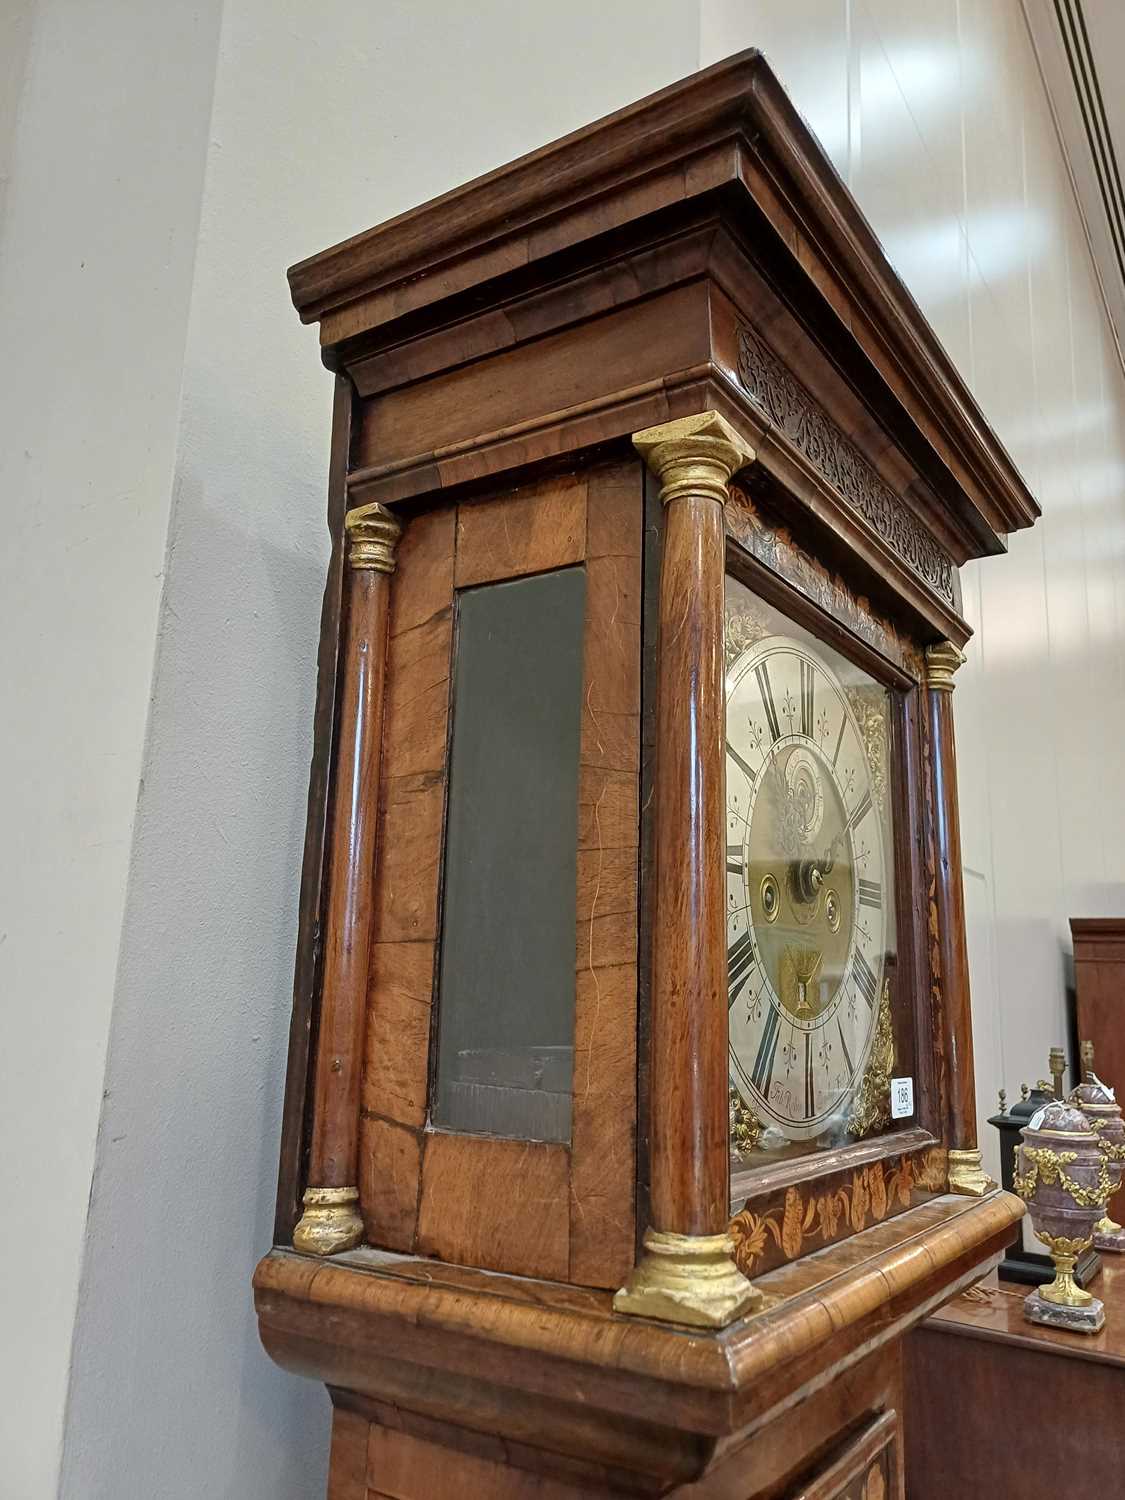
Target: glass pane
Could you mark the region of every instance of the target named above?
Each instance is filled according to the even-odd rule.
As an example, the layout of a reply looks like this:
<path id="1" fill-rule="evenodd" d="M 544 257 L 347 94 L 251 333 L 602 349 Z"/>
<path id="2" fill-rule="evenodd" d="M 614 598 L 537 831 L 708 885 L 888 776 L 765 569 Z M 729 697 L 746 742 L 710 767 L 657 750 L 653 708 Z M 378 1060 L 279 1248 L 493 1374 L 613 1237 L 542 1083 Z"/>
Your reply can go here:
<path id="1" fill-rule="evenodd" d="M 893 1043 L 894 974 L 896 955 L 892 805 L 890 795 L 891 707 L 888 690 L 842 655 L 729 577 L 726 614 L 726 847 L 732 1160 L 735 1165 L 763 1164 L 841 1144 L 889 1126 L 886 1092 L 863 1084 L 869 1067 L 886 1065 Z"/>
<path id="2" fill-rule="evenodd" d="M 459 595 L 444 869 L 436 1075 L 432 1123 L 451 1130 L 547 1141 L 569 1141 L 575 1009 L 578 784 L 585 570 L 573 568 L 465 591 Z"/>

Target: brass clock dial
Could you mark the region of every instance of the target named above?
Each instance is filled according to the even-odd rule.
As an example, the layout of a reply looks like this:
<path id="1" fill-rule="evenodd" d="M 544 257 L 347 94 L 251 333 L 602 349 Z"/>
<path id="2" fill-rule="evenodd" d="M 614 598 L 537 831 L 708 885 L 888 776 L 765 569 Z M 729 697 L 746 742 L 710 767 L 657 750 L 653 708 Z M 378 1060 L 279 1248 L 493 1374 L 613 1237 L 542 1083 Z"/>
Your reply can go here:
<path id="1" fill-rule="evenodd" d="M 730 1059 L 733 1083 L 757 1115 L 792 1141 L 810 1140 L 841 1121 L 868 1059 L 883 981 L 889 908 L 882 823 L 865 739 L 844 687 L 824 654 L 797 638 L 774 633 L 749 645 L 733 658 L 727 673 L 727 823 L 726 828 Z"/>

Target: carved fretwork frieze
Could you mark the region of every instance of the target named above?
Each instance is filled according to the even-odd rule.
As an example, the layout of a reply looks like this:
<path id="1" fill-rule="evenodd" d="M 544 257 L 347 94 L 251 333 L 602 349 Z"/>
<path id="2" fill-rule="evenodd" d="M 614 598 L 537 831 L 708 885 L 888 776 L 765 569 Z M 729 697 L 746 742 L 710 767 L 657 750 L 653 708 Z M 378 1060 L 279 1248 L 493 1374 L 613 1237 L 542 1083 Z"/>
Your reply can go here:
<path id="1" fill-rule="evenodd" d="M 954 563 L 903 502 L 869 464 L 776 355 L 753 330 L 744 325 L 739 327 L 739 378 L 748 395 L 829 484 L 852 506 L 879 537 L 946 603 L 955 607 Z"/>

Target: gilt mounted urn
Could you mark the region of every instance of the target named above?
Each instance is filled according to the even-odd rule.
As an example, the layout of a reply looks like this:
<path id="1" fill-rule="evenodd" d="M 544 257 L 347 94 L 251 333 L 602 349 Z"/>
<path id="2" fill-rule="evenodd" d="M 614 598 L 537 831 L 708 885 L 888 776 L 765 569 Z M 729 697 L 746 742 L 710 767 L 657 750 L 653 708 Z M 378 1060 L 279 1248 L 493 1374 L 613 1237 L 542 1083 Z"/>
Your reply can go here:
<path id="1" fill-rule="evenodd" d="M 1075 1284 L 1074 1271 L 1078 1256 L 1090 1246 L 1111 1189 L 1111 1174 L 1097 1134 L 1086 1115 L 1072 1103 L 1052 1100 L 1035 1113 L 1021 1132 L 1022 1141 L 1017 1153 L 1015 1190 L 1027 1205 L 1034 1231 L 1049 1248 L 1057 1272 L 1052 1283 L 1035 1289 L 1024 1301 L 1025 1316 L 1031 1321 L 1075 1332 L 1096 1333 L 1105 1325 L 1104 1303 Z"/>
<path id="2" fill-rule="evenodd" d="M 1070 1096 L 1070 1102 L 1083 1112 L 1096 1136 L 1106 1162 L 1110 1177 L 1110 1196 L 1119 1189 L 1125 1168 L 1125 1123 L 1113 1089 L 1104 1083 L 1091 1072 Z M 1119 1253 L 1125 1251 L 1125 1228 L 1109 1216 L 1108 1209 L 1095 1226 L 1092 1244 L 1099 1249 Z"/>

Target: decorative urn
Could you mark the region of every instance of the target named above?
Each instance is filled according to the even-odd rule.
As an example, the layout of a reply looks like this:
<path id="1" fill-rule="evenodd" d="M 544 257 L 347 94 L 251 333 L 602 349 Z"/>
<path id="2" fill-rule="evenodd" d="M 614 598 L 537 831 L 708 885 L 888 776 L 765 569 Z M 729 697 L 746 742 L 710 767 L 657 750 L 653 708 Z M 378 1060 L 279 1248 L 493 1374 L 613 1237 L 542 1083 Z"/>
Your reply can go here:
<path id="1" fill-rule="evenodd" d="M 1125 1123 L 1113 1089 L 1095 1076 L 1092 1072 L 1088 1072 L 1084 1081 L 1072 1091 L 1069 1101 L 1085 1115 L 1096 1136 L 1108 1168 L 1111 1196 L 1119 1189 L 1125 1170 Z M 1125 1251 L 1125 1229 L 1108 1215 L 1108 1208 L 1094 1228 L 1093 1243 L 1097 1248 L 1120 1253 Z"/>
<path id="2" fill-rule="evenodd" d="M 999 1111 L 987 1121 L 998 1130 L 1002 1186 L 1009 1192 L 1015 1192 L 1016 1159 L 1022 1129 L 1039 1109 L 1056 1097 L 1050 1083 L 1041 1079 L 1033 1090 L 1021 1084 L 1022 1097 L 1009 1107 L 1002 1092 Z M 1056 1273 L 1052 1258 L 1037 1248 L 1028 1248 L 1024 1241 L 1024 1220 L 1015 1225 L 1014 1235 L 998 1268 L 999 1279 L 1035 1286 L 1050 1282 Z M 1101 1258 L 1091 1246 L 1079 1256 L 1074 1275 L 1079 1286 L 1088 1289 L 1101 1270 Z"/>
<path id="3" fill-rule="evenodd" d="M 1074 1269 L 1078 1255 L 1089 1246 L 1111 1190 L 1110 1168 L 1091 1122 L 1076 1105 L 1053 1099 L 1035 1112 L 1021 1132 L 1022 1142 L 1017 1153 L 1014 1189 L 1026 1203 L 1035 1232 L 1048 1247 L 1057 1270 L 1052 1283 L 1035 1289 L 1024 1301 L 1025 1316 L 1031 1321 L 1078 1332 L 1097 1333 L 1105 1323 L 1104 1304 L 1074 1282 Z"/>

